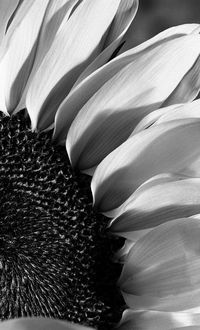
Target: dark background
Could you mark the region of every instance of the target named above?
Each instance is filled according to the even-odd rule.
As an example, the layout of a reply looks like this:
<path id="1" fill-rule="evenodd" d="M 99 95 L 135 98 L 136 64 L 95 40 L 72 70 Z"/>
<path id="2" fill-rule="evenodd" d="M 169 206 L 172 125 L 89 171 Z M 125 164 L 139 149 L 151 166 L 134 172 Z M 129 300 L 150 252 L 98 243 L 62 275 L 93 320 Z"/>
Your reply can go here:
<path id="1" fill-rule="evenodd" d="M 158 33 L 163 30 L 169 27 L 185 23 L 200 23 L 200 0 L 140 0 L 139 9 L 132 25 L 129 32 L 129 36 L 131 40 L 132 47 L 142 42 Z"/>

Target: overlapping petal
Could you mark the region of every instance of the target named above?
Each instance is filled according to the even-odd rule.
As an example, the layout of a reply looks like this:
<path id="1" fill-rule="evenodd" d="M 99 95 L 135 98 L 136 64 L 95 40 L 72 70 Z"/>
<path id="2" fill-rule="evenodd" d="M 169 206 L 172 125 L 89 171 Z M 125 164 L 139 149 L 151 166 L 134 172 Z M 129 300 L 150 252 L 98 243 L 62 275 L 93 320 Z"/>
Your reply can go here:
<path id="1" fill-rule="evenodd" d="M 164 31 L 140 45 L 122 54 L 111 61 L 110 62 L 94 72 L 73 89 L 70 94 L 63 102 L 59 108 L 56 117 L 55 127 L 54 138 L 61 143 L 65 143 L 66 136 L 70 126 L 73 120 L 77 114 L 84 105 L 104 84 L 121 70 L 125 66 L 131 63 L 132 59 L 138 56 L 138 54 L 146 49 L 152 48 L 169 40 L 175 39 L 188 34 L 193 33 L 193 31 L 197 29 L 199 25 L 195 24 L 187 24 L 167 29 Z"/>
<path id="2" fill-rule="evenodd" d="M 1 109 L 10 113 L 14 111 L 20 100 L 31 70 L 33 64 L 37 46 L 37 42 L 41 26 L 46 9 L 49 1 L 47 0 L 37 0 L 29 2 L 26 0 L 21 6 L 16 16 L 17 16 L 21 17 L 21 21 L 19 21 L 18 17 L 13 22 L 15 29 L 11 28 L 6 37 L 5 53 L 1 60 L 0 66 L 1 82 Z"/>
<path id="3" fill-rule="evenodd" d="M 0 54 L 2 50 L 1 47 L 7 28 L 9 20 L 12 15 L 19 4 L 19 0 L 8 0 L 6 1 L 1 1 L 0 4 L 0 23 L 1 21 L 0 28 Z"/>
<path id="4" fill-rule="evenodd" d="M 183 119 L 170 121 L 157 125 L 153 126 L 132 136 L 125 142 L 106 157 L 97 168 L 94 174 L 91 185 L 95 204 L 103 213 L 117 208 L 128 199 L 131 195 L 140 185 L 153 176 L 163 173 L 180 173 L 190 175 L 195 177 L 199 177 L 199 165 L 200 147 L 199 143 L 200 131 L 200 120 L 195 118 Z"/>
<path id="5" fill-rule="evenodd" d="M 26 107 L 26 95 L 32 80 L 46 54 L 49 50 L 53 42 L 56 35 L 62 24 L 65 24 L 68 20 L 75 6 L 78 2 L 78 0 L 50 0 L 47 7 L 43 20 L 38 40 L 37 49 L 34 60 L 33 66 L 31 71 L 29 74 L 29 78 L 27 82 L 20 102 L 18 105 L 17 110 Z"/>
<path id="6" fill-rule="evenodd" d="M 24 0 L 20 6 L 7 32 L 3 42 L 4 55 L 0 64 L 1 74 L 3 78 L 1 81 L 1 109 L 10 112 L 25 107 L 25 97 L 30 81 L 31 80 L 49 49 L 59 29 L 63 22 L 67 21 L 73 8 L 78 0 L 35 0 Z"/>
<path id="7" fill-rule="evenodd" d="M 135 40 L 133 32 L 134 34 L 134 26 L 131 28 L 130 28 L 127 34 L 127 41 L 122 47 L 119 53 L 121 54 L 130 49 L 133 47 L 135 47 Z M 199 33 L 199 27 L 197 27 L 195 32 L 198 33 Z M 176 25 L 175 27 L 171 27 L 171 29 L 178 27 Z"/>
<path id="8" fill-rule="evenodd" d="M 78 2 L 80 0 L 50 0 L 44 18 L 42 26 L 38 43 L 38 47 L 35 60 L 34 63 L 34 71 L 36 71 L 43 58 L 50 48 L 59 29 L 61 29 L 61 25 L 64 25 L 68 20 L 75 6 Z"/>
<path id="9" fill-rule="evenodd" d="M 117 329 L 122 330 L 135 330 L 133 329 L 142 330 L 170 330 L 181 329 L 186 327 L 186 329 L 200 329 L 200 314 L 189 313 L 177 312 L 169 312 L 147 311 L 142 311 L 136 312 L 132 310 L 126 310 L 123 314 L 122 319 Z"/>
<path id="10" fill-rule="evenodd" d="M 199 65 L 200 61 L 200 37 L 194 24 L 186 25 L 167 30 L 138 47 L 131 50 L 104 65 L 118 46 L 137 12 L 138 0 L 24 0 L 19 8 L 5 36 L 10 16 L 20 2 L 13 0 L 12 5 L 3 6 L 0 40 L 4 37 L 2 59 L 0 64 L 1 82 L 0 104 L 3 110 L 11 113 L 23 105 L 27 106 L 32 122 L 32 129 L 46 129 L 52 124 L 58 107 L 54 137 L 60 142 L 64 141 L 72 121 L 81 109 L 69 132 L 67 140 L 67 149 L 73 165 L 78 165 L 81 170 L 93 169 L 100 163 L 95 172 L 92 182 L 92 191 L 95 204 L 103 213 L 118 208 L 119 215 L 112 221 L 110 230 L 128 239 L 118 256 L 125 263 L 119 283 L 125 300 L 128 306 L 140 311 L 126 311 L 119 326 L 120 329 L 158 329 L 162 330 L 200 326 L 200 271 L 199 244 L 200 224 L 199 217 L 184 218 L 200 212 L 199 200 L 200 194 L 200 148 L 199 144 L 200 128 L 199 101 L 192 102 L 189 106 L 180 104 L 166 107 L 171 104 L 192 101 L 200 91 Z M 1 323 L 0 329 L 90 329 L 63 321 L 40 318 L 9 320 Z M 102 10 L 106 14 L 99 17 Z M 147 131 L 143 129 L 152 125 Z"/>
<path id="11" fill-rule="evenodd" d="M 197 213 L 200 212 L 200 178 L 188 178 L 173 175 L 171 176 L 165 176 L 153 179 L 144 184 L 135 191 L 124 205 L 122 206 L 120 214 L 111 222 L 110 230 L 116 234 L 134 241 L 136 236 L 142 235 L 144 231 L 167 221 L 183 217 L 188 217 Z"/>
<path id="12" fill-rule="evenodd" d="M 172 115 L 171 114 L 174 112 L 179 108 L 185 105 L 183 104 L 174 104 L 174 105 L 163 107 L 153 111 L 144 117 L 136 126 L 130 136 L 131 136 L 149 127 L 158 121 L 159 119 L 160 118 L 166 114 Z M 191 103 L 187 103 L 186 105 L 190 104 Z"/>
<path id="13" fill-rule="evenodd" d="M 112 24 L 105 42 L 104 49 L 97 57 L 84 71 L 77 80 L 73 87 L 74 88 L 76 86 L 83 80 L 93 72 L 105 64 L 110 58 L 113 53 L 117 48 L 125 35 L 131 24 L 137 12 L 139 0 L 121 0 L 121 1 Z"/>
<path id="14" fill-rule="evenodd" d="M 73 88 L 78 85 L 81 81 L 107 62 L 120 44 L 131 24 L 138 10 L 139 0 L 121 0 L 114 18 L 107 33 L 107 37 L 106 38 L 103 46 L 104 50 L 96 57 L 92 63 L 88 65 L 81 75 L 79 76 L 77 80 L 73 86 Z M 196 24 L 190 24 L 195 28 Z"/>
<path id="15" fill-rule="evenodd" d="M 167 111 L 160 116 L 156 121 L 155 123 L 156 125 L 169 121 L 187 118 L 199 118 L 200 116 L 200 100 L 199 99 L 187 104 L 179 105 L 172 111 L 171 112 L 172 109 L 169 111 Z M 169 110 L 169 106 L 168 109 Z"/>
<path id="16" fill-rule="evenodd" d="M 95 58 L 102 50 L 107 37 L 108 31 L 114 18 L 121 0 L 86 0 L 81 2 L 70 17 L 68 21 L 62 24 L 48 52 L 33 78 L 27 94 L 26 104 L 32 121 L 32 127 L 41 129 L 46 128 L 53 122 L 55 114 L 60 103 L 67 95 L 81 73 Z M 99 15 L 102 11 L 105 15 Z"/>
<path id="17" fill-rule="evenodd" d="M 150 46 L 138 53 L 132 55 L 119 57 L 118 62 L 110 63 L 107 68 L 107 80 L 102 82 L 97 82 L 99 89 L 86 103 L 78 114 L 69 131 L 67 142 L 67 148 L 72 164 L 76 164 L 81 170 L 87 170 L 95 166 L 110 152 L 126 140 L 136 126 L 144 116 L 163 105 L 179 102 L 183 93 L 184 95 L 184 101 L 189 101 L 196 97 L 200 87 L 198 67 L 200 44 L 200 38 L 198 34 L 192 34 L 163 42 L 160 46 L 156 44 Z M 66 131 L 69 124 L 65 122 L 70 119 L 70 114 L 71 104 L 73 96 L 69 96 L 69 99 L 64 101 L 65 115 L 61 116 L 61 109 L 59 109 L 57 117 L 57 126 L 59 115 L 61 120 L 69 114 L 69 117 L 60 125 L 59 129 L 65 125 Z M 114 72 L 117 64 L 118 70 Z M 188 51 L 192 49 L 194 54 Z M 187 85 L 187 93 L 184 91 Z M 97 85 L 94 79 L 93 84 Z"/>
<path id="18" fill-rule="evenodd" d="M 136 310 L 150 310 L 171 312 L 182 311 L 195 313 L 199 313 L 200 297 L 200 258 L 199 254 L 200 248 L 200 242 L 199 238 L 200 232 L 200 223 L 199 219 L 191 218 L 179 219 L 161 225 L 152 230 L 136 242 L 136 243 L 130 251 L 127 257 L 119 282 L 124 298 L 128 306 Z"/>
<path id="19" fill-rule="evenodd" d="M 34 317 L 32 318 L 22 318 L 5 321 L 1 322 L 0 326 L 0 330 L 52 330 L 93 330 L 90 328 L 78 325 L 68 322 L 57 320 L 45 318 L 38 318 Z"/>
<path id="20" fill-rule="evenodd" d="M 177 104 L 166 107 L 161 108 L 152 112 L 148 115 L 144 117 L 141 121 L 136 127 L 131 135 L 133 135 L 138 132 L 147 128 L 154 124 L 157 125 L 161 123 L 173 120 L 175 120 L 187 118 L 199 118 L 200 116 L 200 100 L 198 99 L 194 101 L 189 103 L 183 104 Z"/>

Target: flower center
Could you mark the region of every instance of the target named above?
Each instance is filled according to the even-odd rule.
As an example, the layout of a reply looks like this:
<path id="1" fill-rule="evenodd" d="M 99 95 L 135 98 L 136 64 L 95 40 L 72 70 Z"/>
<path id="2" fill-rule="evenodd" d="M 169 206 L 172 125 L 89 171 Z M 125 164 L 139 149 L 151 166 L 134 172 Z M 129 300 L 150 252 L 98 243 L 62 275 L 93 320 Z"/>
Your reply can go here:
<path id="1" fill-rule="evenodd" d="M 66 153 L 65 148 L 52 145 L 50 132 L 38 134 L 31 132 L 25 111 L 22 111 L 10 118 L 0 114 L 0 296 L 0 316 L 2 320 L 10 318 L 25 316 L 42 316 L 60 318 L 93 326 L 103 329 L 109 328 L 120 316 L 121 298 L 117 292 L 115 284 L 120 272 L 120 267 L 111 261 L 113 253 L 118 246 L 119 242 L 106 236 L 106 228 L 107 220 L 102 216 L 96 214 L 92 208 L 92 202 L 88 178 L 72 171 Z"/>

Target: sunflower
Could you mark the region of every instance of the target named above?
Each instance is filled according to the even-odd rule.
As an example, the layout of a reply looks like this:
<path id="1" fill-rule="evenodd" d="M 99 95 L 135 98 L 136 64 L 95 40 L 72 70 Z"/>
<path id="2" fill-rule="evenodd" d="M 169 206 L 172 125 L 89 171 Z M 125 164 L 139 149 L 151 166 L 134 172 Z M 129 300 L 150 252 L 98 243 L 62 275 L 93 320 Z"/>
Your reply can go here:
<path id="1" fill-rule="evenodd" d="M 200 47 L 199 24 L 188 24 L 168 29 L 137 47 L 123 52 L 123 38 L 137 12 L 138 0 L 5 0 L 0 3 L 1 26 L 0 69 L 0 107 L 2 111 L 0 119 L 1 153 L 0 159 L 1 183 L 1 239 L 0 256 L 1 290 L 0 314 L 2 321 L 0 328 L 55 329 L 88 329 L 68 323 L 66 320 L 101 329 L 112 328 L 120 318 L 125 304 L 115 284 L 120 275 L 119 285 L 126 304 L 130 310 L 124 312 L 119 328 L 132 329 L 134 323 L 144 330 L 147 323 L 154 325 L 164 318 L 167 324 L 177 325 L 180 309 L 176 307 L 173 324 L 171 310 L 158 308 L 160 296 L 166 297 L 161 304 L 172 303 L 168 295 L 177 295 L 177 304 L 185 292 L 182 312 L 191 309 L 192 294 L 199 286 L 184 285 L 187 280 L 187 271 L 183 272 L 182 281 L 177 285 L 176 272 L 170 289 L 165 291 L 165 278 L 174 271 L 174 267 L 165 273 L 167 267 L 177 261 L 183 269 L 186 263 L 180 250 L 185 236 L 178 235 L 181 230 L 187 234 L 188 225 L 185 220 L 173 220 L 176 216 L 176 209 L 170 219 L 165 211 L 163 218 L 159 213 L 159 201 L 156 202 L 157 184 L 169 184 L 169 197 L 172 193 L 176 181 L 190 186 L 193 194 L 198 182 L 186 182 L 186 175 L 197 167 L 199 149 L 197 139 L 199 126 L 198 113 L 191 118 L 184 106 L 179 104 L 193 101 L 199 93 L 199 63 Z M 147 226 L 141 201 L 141 215 L 135 228 L 133 205 L 136 198 L 145 200 L 145 192 L 154 198 L 154 208 L 159 214 Z M 93 208 L 89 177 L 75 171 L 75 167 L 81 171 L 93 175 L 91 186 L 94 206 L 102 213 L 114 217 L 109 226 L 110 231 L 127 239 L 124 248 L 115 255 L 124 261 L 122 273 L 120 264 L 111 262 L 111 257 L 121 245 L 121 239 L 107 237 L 107 219 Z M 193 233 L 198 233 L 198 218 L 193 216 L 184 253 L 193 255 L 198 247 L 192 244 Z M 144 277 L 142 271 L 147 264 L 146 258 L 142 267 L 143 252 L 154 269 Z M 163 246 L 155 245 L 162 233 L 167 233 L 171 241 L 162 240 Z M 185 317 L 190 317 L 189 325 L 198 323 L 198 317 L 187 313 Z M 168 244 L 176 250 L 172 259 L 168 258 Z M 198 270 L 198 260 L 192 257 L 191 270 Z M 186 146 L 177 152 L 186 133 L 188 138 Z M 193 208 L 195 199 L 185 193 L 185 206 L 189 197 Z M 154 268 L 155 257 L 149 258 L 154 250 L 159 264 Z M 151 284 L 155 273 L 158 279 L 158 287 Z M 166 266 L 159 259 L 166 253 Z M 155 290 L 158 294 L 154 300 L 151 295 Z M 180 246 L 175 244 L 176 238 L 180 238 Z M 194 301 L 198 303 L 198 291 Z M 149 257 L 144 247 L 149 248 Z M 169 120 L 171 113 L 176 117 Z M 175 112 L 181 109 L 181 115 Z M 170 143 L 176 138 L 176 144 Z M 198 282 L 194 274 L 194 283 Z M 154 166 L 156 158 L 159 162 Z"/>
<path id="2" fill-rule="evenodd" d="M 0 314 L 2 322 L 8 319 L 19 318 L 15 321 L 3 322 L 1 327 L 56 328 L 76 328 L 66 323 L 34 318 L 45 317 L 71 321 L 101 328 L 108 326 L 119 320 L 121 311 L 116 307 L 123 304 L 115 285 L 121 267 L 111 261 L 112 254 L 118 245 L 114 240 L 112 244 L 106 234 L 106 219 L 93 211 L 89 180 L 72 170 L 64 147 L 59 147 L 52 143 L 52 131 L 40 132 L 52 125 L 57 107 L 69 92 L 82 72 L 92 64 L 91 71 L 107 62 L 119 45 L 137 10 L 137 1 L 59 1 L 27 0 L 21 1 L 7 0 L 0 3 L 1 27 L 1 110 L 0 121 L 1 151 L 1 185 L 1 245 L 0 249 L 1 281 L 1 291 Z M 103 9 L 104 15 L 98 16 Z"/>

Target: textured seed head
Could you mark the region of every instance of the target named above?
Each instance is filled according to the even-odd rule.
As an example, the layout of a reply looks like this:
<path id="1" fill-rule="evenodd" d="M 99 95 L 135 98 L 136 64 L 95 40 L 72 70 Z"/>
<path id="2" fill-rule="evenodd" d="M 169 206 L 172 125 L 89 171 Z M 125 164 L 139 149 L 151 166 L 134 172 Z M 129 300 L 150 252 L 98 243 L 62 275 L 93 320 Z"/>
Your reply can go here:
<path id="1" fill-rule="evenodd" d="M 109 329 L 112 323 L 119 320 L 121 299 L 114 285 L 119 275 L 119 267 L 111 262 L 112 253 L 118 242 L 112 242 L 105 236 L 106 219 L 93 211 L 88 179 L 81 175 L 73 173 L 64 148 L 51 145 L 51 132 L 38 134 L 31 132 L 25 110 L 9 118 L 0 113 L 0 298 L 0 316 L 1 320 L 24 316 L 42 316 L 59 318 L 90 325 L 102 329 Z"/>

